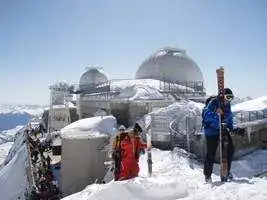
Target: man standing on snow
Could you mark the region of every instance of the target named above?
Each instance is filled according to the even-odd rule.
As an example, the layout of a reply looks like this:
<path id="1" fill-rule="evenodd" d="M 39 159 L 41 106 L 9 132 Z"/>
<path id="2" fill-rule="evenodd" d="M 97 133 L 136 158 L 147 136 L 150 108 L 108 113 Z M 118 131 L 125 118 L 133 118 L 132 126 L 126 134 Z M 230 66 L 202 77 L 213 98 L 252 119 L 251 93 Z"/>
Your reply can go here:
<path id="1" fill-rule="evenodd" d="M 117 144 L 114 148 L 116 153 L 117 150 L 119 157 L 119 168 L 117 172 L 114 179 L 119 181 L 124 180 L 130 179 L 138 176 L 139 170 L 139 157 L 141 149 L 147 148 L 147 144 L 142 142 L 139 133 L 143 131 L 142 130 L 140 126 L 136 123 L 133 130 L 127 132 L 125 131 L 116 136 L 115 140 L 117 140 L 112 144 Z M 116 172 L 116 167 L 115 170 Z"/>
<path id="2" fill-rule="evenodd" d="M 207 150 L 204 166 L 204 173 L 206 182 L 211 182 L 211 176 L 217 148 L 219 143 L 220 133 L 219 131 L 220 127 L 219 118 L 219 114 L 224 116 L 224 123 L 226 123 L 227 128 L 228 132 L 226 134 L 228 141 L 227 156 L 228 172 L 227 179 L 232 179 L 233 177 L 230 171 L 234 152 L 234 146 L 230 134 L 233 130 L 233 115 L 232 115 L 230 102 L 234 97 L 233 93 L 230 88 L 225 88 L 224 91 L 225 95 L 224 96 L 225 104 L 223 109 L 219 108 L 219 101 L 218 97 L 212 99 L 204 109 L 203 112 L 203 121 L 204 131 L 206 139 L 206 152 Z"/>
<path id="3" fill-rule="evenodd" d="M 112 142 L 112 157 L 114 170 L 113 172 L 114 180 L 117 181 L 118 179 L 119 174 L 120 170 L 121 162 L 121 154 L 120 143 L 122 138 L 124 138 L 127 133 L 124 131 L 126 131 L 126 127 L 123 125 L 122 124 L 119 128 L 119 131 L 115 137 Z"/>

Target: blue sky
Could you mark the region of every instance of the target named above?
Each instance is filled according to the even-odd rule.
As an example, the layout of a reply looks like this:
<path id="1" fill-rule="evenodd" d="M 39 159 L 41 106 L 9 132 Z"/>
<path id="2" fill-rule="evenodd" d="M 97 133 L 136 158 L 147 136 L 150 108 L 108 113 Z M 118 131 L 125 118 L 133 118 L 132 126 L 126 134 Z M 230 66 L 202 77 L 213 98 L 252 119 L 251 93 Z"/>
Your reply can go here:
<path id="1" fill-rule="evenodd" d="M 102 65 L 109 78 L 132 78 L 143 60 L 152 53 L 164 46 L 170 46 L 183 48 L 187 50 L 187 54 L 197 62 L 204 75 L 206 88 L 208 93 L 216 93 L 216 84 L 215 69 L 221 65 L 225 66 L 226 72 L 226 85 L 234 90 L 235 94 L 240 97 L 249 96 L 255 97 L 267 94 L 267 85 L 265 81 L 267 70 L 267 0 L 223 0 L 219 1 L 205 0 L 130 0 L 94 0 L 78 1 L 60 0 L 54 1 L 50 0 L 40 1 L 31 0 L 19 1 L 4 1 L 0 2 L 0 70 L 1 90 L 0 103 L 49 103 L 49 85 L 58 81 L 78 82 L 86 64 Z"/>

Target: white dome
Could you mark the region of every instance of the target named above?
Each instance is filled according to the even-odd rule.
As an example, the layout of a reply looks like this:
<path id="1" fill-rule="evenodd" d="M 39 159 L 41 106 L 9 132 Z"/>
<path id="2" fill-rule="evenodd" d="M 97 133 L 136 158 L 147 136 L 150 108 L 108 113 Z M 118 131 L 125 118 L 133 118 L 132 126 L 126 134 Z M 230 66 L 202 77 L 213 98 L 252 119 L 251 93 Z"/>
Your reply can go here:
<path id="1" fill-rule="evenodd" d="M 190 58 L 186 54 L 185 50 L 178 49 L 174 48 L 163 48 L 158 51 L 145 60 L 136 72 L 135 79 L 153 79 L 165 81 L 169 82 L 186 81 L 194 81 L 194 82 L 198 81 L 203 82 L 203 77 L 202 73 L 196 63 Z"/>
<path id="2" fill-rule="evenodd" d="M 92 86 L 108 81 L 108 79 L 106 75 L 102 73 L 96 68 L 93 67 L 89 69 L 89 70 L 82 74 L 82 75 L 80 79 L 79 84 L 81 89 L 86 88 L 88 88 L 88 86 Z"/>

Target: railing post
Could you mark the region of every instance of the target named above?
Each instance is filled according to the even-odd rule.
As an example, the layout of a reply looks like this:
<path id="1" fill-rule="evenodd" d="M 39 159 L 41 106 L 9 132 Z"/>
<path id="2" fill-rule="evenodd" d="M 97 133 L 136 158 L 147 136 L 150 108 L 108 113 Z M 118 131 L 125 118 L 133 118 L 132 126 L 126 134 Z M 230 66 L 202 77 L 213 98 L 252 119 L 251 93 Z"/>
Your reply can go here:
<path id="1" fill-rule="evenodd" d="M 187 142 L 187 149 L 190 154 L 190 139 L 189 126 L 188 128 L 189 125 L 188 120 L 189 122 L 188 117 L 186 117 L 186 128 Z"/>

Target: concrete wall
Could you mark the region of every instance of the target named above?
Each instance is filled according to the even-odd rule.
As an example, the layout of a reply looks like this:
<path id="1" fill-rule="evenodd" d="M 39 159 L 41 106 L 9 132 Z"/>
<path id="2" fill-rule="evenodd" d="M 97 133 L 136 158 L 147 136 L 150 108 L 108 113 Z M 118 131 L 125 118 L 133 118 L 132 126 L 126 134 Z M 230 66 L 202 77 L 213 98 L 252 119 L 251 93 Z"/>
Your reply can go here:
<path id="1" fill-rule="evenodd" d="M 66 196 L 76 192 L 80 191 L 86 187 L 86 186 L 95 182 L 101 182 L 105 174 L 105 169 L 104 162 L 106 159 L 107 152 L 102 150 L 107 143 L 109 143 L 109 139 L 106 137 L 101 138 L 83 139 L 72 139 L 62 138 L 62 143 L 61 166 L 61 178 L 62 182 L 61 189 L 63 196 Z"/>
<path id="2" fill-rule="evenodd" d="M 100 108 L 105 110 L 108 115 L 110 112 L 109 105 L 110 107 L 109 102 L 108 102 L 104 99 L 94 99 L 96 100 L 90 99 L 86 95 L 84 96 L 80 96 L 77 102 L 77 112 L 80 118 L 81 119 L 95 116 L 95 114 Z"/>

